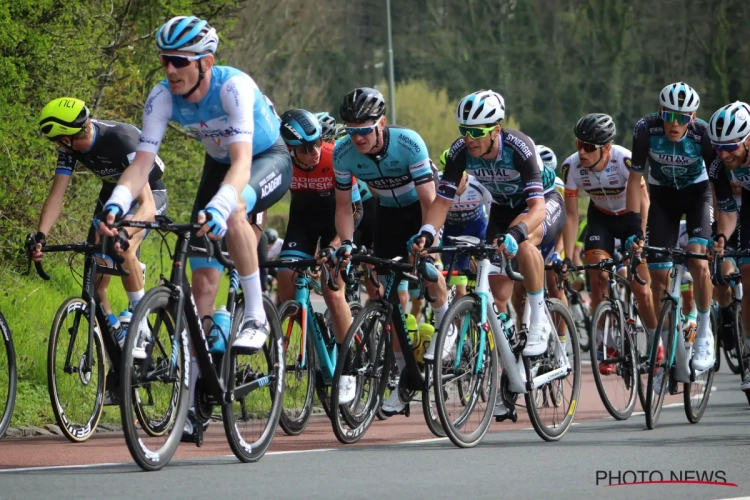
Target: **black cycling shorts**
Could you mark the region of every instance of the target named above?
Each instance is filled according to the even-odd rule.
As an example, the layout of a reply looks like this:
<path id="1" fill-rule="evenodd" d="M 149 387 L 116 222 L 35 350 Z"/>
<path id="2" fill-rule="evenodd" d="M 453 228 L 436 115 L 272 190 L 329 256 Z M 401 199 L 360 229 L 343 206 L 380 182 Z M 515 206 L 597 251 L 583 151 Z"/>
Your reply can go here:
<path id="1" fill-rule="evenodd" d="M 552 251 L 557 236 L 561 234 L 565 223 L 565 214 L 562 198 L 558 190 L 554 189 L 545 194 L 545 218 L 543 222 L 544 234 L 539 247 L 545 260 Z M 513 220 L 523 213 L 527 213 L 529 209 L 525 204 L 514 209 L 493 204 L 490 211 L 490 217 L 486 234 L 487 239 L 490 244 L 497 234 L 505 234 Z"/>
<path id="2" fill-rule="evenodd" d="M 590 201 L 587 213 L 587 226 L 584 239 L 584 252 L 595 251 L 605 252 L 607 257 L 616 257 L 618 250 L 615 246 L 615 239 L 619 239 L 623 242 L 632 235 L 628 233 L 627 227 L 622 223 L 622 219 L 618 215 L 605 213 L 595 207 L 594 203 Z"/>
<path id="3" fill-rule="evenodd" d="M 681 217 L 685 214 L 690 243 L 697 243 L 705 245 L 711 236 L 711 228 L 713 220 L 712 194 L 708 180 L 688 186 L 681 190 L 655 185 L 649 185 L 650 199 L 646 236 L 646 245 L 665 248 L 675 248 L 678 242 Z M 669 259 L 666 255 L 650 252 L 647 256 L 649 269 L 661 269 Z"/>
<path id="4" fill-rule="evenodd" d="M 111 196 L 116 184 L 104 183 L 98 196 L 94 212 L 94 216 L 100 214 L 103 210 L 106 203 Z M 154 199 L 156 215 L 162 215 L 166 213 L 168 203 L 167 190 L 160 190 L 152 191 L 152 195 Z M 96 243 L 96 235 L 97 229 L 91 225 L 87 237 L 87 242 L 91 244 Z M 131 205 L 125 217 L 130 217 L 134 215 L 141 206 L 136 200 Z M 148 234 L 148 230 L 144 237 Z"/>
<path id="5" fill-rule="evenodd" d="M 422 225 L 422 215 L 420 203 L 417 201 L 405 207 L 387 207 L 379 205 L 377 209 L 377 223 L 374 236 L 374 250 L 377 257 L 385 259 L 392 259 L 399 256 L 407 258 L 411 251 L 407 249 L 407 243 L 410 238 L 418 233 Z"/>
<path id="6" fill-rule="evenodd" d="M 273 146 L 252 158 L 251 177 L 247 186 L 241 194 L 246 201 L 248 216 L 263 212 L 280 200 L 289 189 L 292 177 L 292 164 L 291 157 L 282 139 L 280 137 Z M 191 215 L 191 221 L 196 222 L 199 212 L 203 210 L 220 188 L 231 165 L 217 162 L 206 153 L 202 177 L 197 192 Z M 203 238 L 197 238 L 193 233 L 189 246 L 202 249 L 204 245 Z"/>
<path id="7" fill-rule="evenodd" d="M 323 210 L 319 211 L 299 211 L 291 213 L 279 259 L 310 259 L 314 257 L 319 243 L 321 247 L 327 247 L 336 236 L 335 219 L 335 210 Z"/>
<path id="8" fill-rule="evenodd" d="M 736 235 L 736 243 L 740 251 L 750 250 L 750 228 L 743 231 L 742 228 L 743 221 L 750 221 L 750 191 L 743 188 L 742 193 L 742 204 L 738 216 L 736 230 L 733 236 Z M 750 257 L 743 257 L 739 259 L 739 265 L 744 265 L 750 263 Z M 730 238 L 730 242 L 732 242 L 732 238 Z M 729 246 L 729 241 L 727 245 Z"/>
<path id="9" fill-rule="evenodd" d="M 369 249 L 373 248 L 375 236 L 375 230 L 377 218 L 377 212 L 379 203 L 377 198 L 374 196 L 362 203 L 363 207 L 363 215 L 354 235 L 354 242 L 358 247 L 363 245 L 365 247 Z"/>

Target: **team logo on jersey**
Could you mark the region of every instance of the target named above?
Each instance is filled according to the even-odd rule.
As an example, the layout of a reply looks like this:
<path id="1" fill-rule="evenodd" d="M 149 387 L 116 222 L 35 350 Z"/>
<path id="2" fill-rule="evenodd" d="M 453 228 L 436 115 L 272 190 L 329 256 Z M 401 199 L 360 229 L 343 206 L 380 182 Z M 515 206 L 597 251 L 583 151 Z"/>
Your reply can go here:
<path id="1" fill-rule="evenodd" d="M 630 170 L 632 166 L 632 163 L 631 158 L 626 157 L 623 161 L 628 170 Z"/>
<path id="2" fill-rule="evenodd" d="M 565 163 L 562 167 L 561 172 L 562 176 L 562 180 L 566 183 L 567 183 L 569 171 L 570 169 L 570 165 L 569 163 Z"/>

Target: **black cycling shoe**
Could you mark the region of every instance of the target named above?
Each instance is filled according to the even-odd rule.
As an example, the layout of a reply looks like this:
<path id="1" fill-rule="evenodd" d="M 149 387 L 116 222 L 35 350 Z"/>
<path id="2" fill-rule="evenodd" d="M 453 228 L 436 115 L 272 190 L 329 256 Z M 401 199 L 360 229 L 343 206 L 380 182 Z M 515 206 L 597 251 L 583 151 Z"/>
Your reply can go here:
<path id="1" fill-rule="evenodd" d="M 191 409 L 188 414 L 183 431 L 181 442 L 195 443 L 198 448 L 203 445 L 203 434 L 208 426 L 208 422 L 201 424 L 194 411 Z"/>

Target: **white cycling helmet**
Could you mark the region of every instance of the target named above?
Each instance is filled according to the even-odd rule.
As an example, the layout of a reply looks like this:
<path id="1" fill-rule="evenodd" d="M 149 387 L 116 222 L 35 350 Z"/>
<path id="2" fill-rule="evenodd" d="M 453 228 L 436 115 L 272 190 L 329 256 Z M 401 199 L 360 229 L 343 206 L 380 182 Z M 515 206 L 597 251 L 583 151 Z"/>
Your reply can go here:
<path id="1" fill-rule="evenodd" d="M 740 101 L 736 101 L 721 108 L 712 115 L 709 121 L 709 136 L 712 142 L 719 143 L 726 143 L 739 142 L 746 138 L 750 135 L 750 105 Z"/>
<path id="2" fill-rule="evenodd" d="M 472 126 L 486 126 L 496 124 L 505 117 L 505 107 L 504 100 L 500 94 L 490 90 L 482 90 L 473 93 L 463 98 L 458 104 L 456 114 L 456 119 L 459 125 Z"/>
<path id="3" fill-rule="evenodd" d="M 537 152 L 541 158 L 545 166 L 555 171 L 557 167 L 557 160 L 556 156 L 552 150 L 548 147 L 543 145 L 535 145 Z"/>
<path id="4" fill-rule="evenodd" d="M 697 92 L 687 84 L 683 82 L 678 82 L 666 86 L 660 93 L 660 105 L 670 110 L 688 113 L 694 112 L 698 110 L 700 103 L 700 99 Z"/>
<path id="5" fill-rule="evenodd" d="M 178 50 L 202 54 L 207 52 L 211 53 L 215 53 L 219 44 L 218 36 L 215 29 L 210 26 L 207 21 L 198 18 L 194 16 L 178 16 L 172 18 L 159 28 L 156 35 L 156 45 L 161 50 Z"/>

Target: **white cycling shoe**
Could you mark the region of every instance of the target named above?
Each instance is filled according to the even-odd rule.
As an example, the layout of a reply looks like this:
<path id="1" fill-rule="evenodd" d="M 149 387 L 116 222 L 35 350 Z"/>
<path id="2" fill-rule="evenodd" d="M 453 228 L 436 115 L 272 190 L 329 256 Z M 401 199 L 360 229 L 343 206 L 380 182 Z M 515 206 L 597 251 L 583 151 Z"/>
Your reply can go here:
<path id="1" fill-rule="evenodd" d="M 549 336 L 551 332 L 551 326 L 546 322 L 544 323 L 532 323 L 529 328 L 527 335 L 527 340 L 526 345 L 523 351 L 523 355 L 528 357 L 541 355 L 546 352 L 548 344 Z"/>
<path id="2" fill-rule="evenodd" d="M 346 404 L 351 402 L 355 398 L 356 392 L 356 377 L 352 375 L 342 375 L 339 380 L 339 404 Z"/>
<path id="3" fill-rule="evenodd" d="M 696 371 L 702 371 L 707 370 L 713 367 L 715 363 L 715 352 L 714 339 L 712 335 L 707 336 L 695 340 L 692 359 L 693 367 Z"/>

